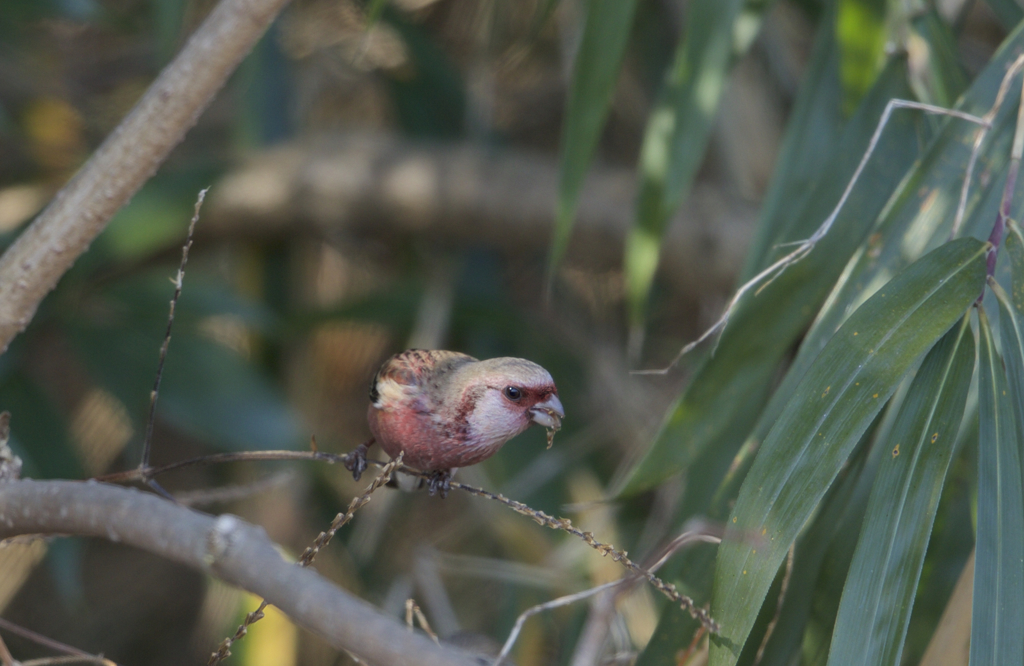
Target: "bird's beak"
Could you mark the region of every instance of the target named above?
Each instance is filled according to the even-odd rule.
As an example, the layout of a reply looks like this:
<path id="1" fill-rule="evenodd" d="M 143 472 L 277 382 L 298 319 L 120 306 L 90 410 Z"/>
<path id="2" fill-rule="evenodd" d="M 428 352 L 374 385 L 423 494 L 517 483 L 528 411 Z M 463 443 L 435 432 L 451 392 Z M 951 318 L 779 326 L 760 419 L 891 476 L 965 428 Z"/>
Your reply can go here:
<path id="1" fill-rule="evenodd" d="M 565 415 L 563 407 L 557 395 L 551 395 L 548 399 L 533 406 L 529 411 L 533 421 L 545 427 L 557 429 L 561 427 L 561 420 Z"/>

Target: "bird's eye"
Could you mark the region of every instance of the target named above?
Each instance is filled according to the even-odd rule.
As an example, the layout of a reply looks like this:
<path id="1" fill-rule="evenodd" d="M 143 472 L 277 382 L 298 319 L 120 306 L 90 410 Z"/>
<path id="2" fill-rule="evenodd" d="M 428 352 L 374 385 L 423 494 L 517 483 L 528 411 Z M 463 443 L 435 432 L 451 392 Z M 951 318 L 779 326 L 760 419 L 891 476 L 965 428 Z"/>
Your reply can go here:
<path id="1" fill-rule="evenodd" d="M 503 391 L 505 396 L 512 401 L 517 402 L 521 399 L 522 395 L 522 391 L 518 388 L 513 386 L 507 386 Z"/>

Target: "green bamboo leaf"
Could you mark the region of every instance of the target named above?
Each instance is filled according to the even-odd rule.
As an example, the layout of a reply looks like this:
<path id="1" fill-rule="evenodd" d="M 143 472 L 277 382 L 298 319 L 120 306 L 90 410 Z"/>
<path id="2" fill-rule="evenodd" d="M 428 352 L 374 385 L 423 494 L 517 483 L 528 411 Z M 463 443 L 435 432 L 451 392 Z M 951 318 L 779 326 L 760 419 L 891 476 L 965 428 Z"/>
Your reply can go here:
<path id="1" fill-rule="evenodd" d="M 926 153 L 902 183 L 869 235 L 853 255 L 804 339 L 788 372 L 762 413 L 750 436 L 756 442 L 762 441 L 789 400 L 795 388 L 821 350 L 846 318 L 876 290 L 898 272 L 949 237 L 966 164 L 977 128 L 972 124 L 956 120 L 947 120 Z M 967 234 L 982 239 L 987 238 L 1000 203 L 1008 163 L 1009 149 L 1016 121 L 1016 108 L 1007 108 L 996 116 L 984 154 L 989 168 L 995 177 L 977 178 L 967 202 L 964 229 Z M 1007 66 L 1015 57 L 1024 39 L 1024 30 L 1018 30 L 1003 45 L 958 104 L 957 109 L 977 115 L 985 113 L 993 102 Z"/>
<path id="2" fill-rule="evenodd" d="M 589 0 L 580 45 L 575 61 L 562 134 L 560 184 L 555 225 L 548 266 L 549 283 L 568 246 L 583 183 L 603 128 L 621 66 L 633 19 L 637 0 Z"/>
<path id="3" fill-rule="evenodd" d="M 763 12 L 774 3 L 770 0 L 693 0 L 688 5 L 685 37 L 678 46 L 674 61 L 648 121 L 639 159 L 640 183 L 635 224 L 626 241 L 624 267 L 631 324 L 635 331 L 641 330 L 648 296 L 658 262 L 662 237 L 668 222 L 686 196 L 704 155 L 728 73 L 737 55 L 744 53 L 756 35 Z"/>
<path id="4" fill-rule="evenodd" d="M 1024 316 L 1019 306 L 1014 305 L 1000 285 L 990 278 L 989 283 L 999 305 L 1000 339 L 1003 351 L 1006 372 L 1009 382 L 1011 402 L 1015 408 L 1013 412 L 1017 417 L 1018 432 L 1024 433 Z M 1024 290 L 1024 274 L 1015 270 L 1013 274 L 1014 291 Z"/>
<path id="5" fill-rule="evenodd" d="M 941 492 L 964 410 L 973 371 L 975 348 L 967 315 L 928 353 L 909 390 L 886 446 L 888 452 L 875 481 L 836 619 L 828 664 L 896 664 L 900 659 L 915 595 Z"/>
<path id="6" fill-rule="evenodd" d="M 1017 223 L 1011 220 L 1007 228 L 1007 235 L 1004 245 L 1007 254 L 1010 259 L 1013 276 L 1011 293 L 1013 297 L 1013 302 L 1019 310 L 1024 311 L 1024 237 Z"/>
<path id="7" fill-rule="evenodd" d="M 846 578 L 859 529 L 882 453 L 880 442 L 892 428 L 893 404 L 899 402 L 899 394 L 892 399 L 877 427 L 869 429 L 822 500 L 817 515 L 795 544 L 793 569 L 776 625 L 764 649 L 761 664 L 792 664 L 803 648 L 806 663 L 814 662 L 819 654 L 827 655 L 829 639 L 838 608 L 843 584 Z M 749 640 L 744 652 L 748 655 L 753 645 Z"/>
<path id="8" fill-rule="evenodd" d="M 913 364 L 962 316 L 984 286 L 986 244 L 973 239 L 959 239 L 941 247 L 904 270 L 853 314 L 825 347 L 797 389 L 791 401 L 770 432 L 742 486 L 729 526 L 731 536 L 720 545 L 711 612 L 721 625 L 722 633 L 712 638 L 711 666 L 736 663 L 765 595 L 791 543 L 819 503 L 855 445 Z"/>
<path id="9" fill-rule="evenodd" d="M 841 111 L 841 90 L 838 73 L 839 59 L 835 36 L 835 3 L 831 1 L 819 23 L 807 70 L 801 82 L 795 102 L 787 123 L 780 151 L 769 187 L 765 195 L 738 283 L 745 283 L 768 265 L 765 259 L 796 211 L 803 209 L 832 157 L 842 131 L 845 119 Z"/>
<path id="10" fill-rule="evenodd" d="M 888 148 L 868 165 L 832 229 L 808 256 L 794 264 L 756 295 L 750 294 L 739 303 L 720 339 L 715 356 L 702 367 L 679 400 L 671 409 L 653 445 L 631 474 L 622 492 L 626 494 L 650 487 L 688 467 L 708 448 L 729 460 L 748 434 L 763 406 L 778 363 L 803 331 L 841 272 L 843 264 L 867 234 L 885 203 L 917 156 L 918 147 L 913 114 L 893 118 L 882 140 Z M 796 211 L 783 237 L 787 240 L 807 238 L 830 212 L 853 172 L 889 99 L 909 95 L 903 63 L 895 60 L 884 72 L 845 129 L 835 160 L 831 160 L 803 211 Z"/>
<path id="11" fill-rule="evenodd" d="M 765 646 L 762 664 L 790 664 L 803 650 L 806 663 L 825 663 L 827 656 L 840 599 L 879 464 L 888 451 L 884 451 L 911 382 L 906 378 L 886 407 L 877 427 L 871 427 L 824 497 L 810 527 L 803 530 L 795 546 L 795 562 L 791 581 L 773 633 Z"/>
<path id="12" fill-rule="evenodd" d="M 979 412 L 980 416 L 978 468 L 977 530 L 971 630 L 970 661 L 971 665 L 1024 663 L 1024 575 L 1024 495 L 1022 489 L 1020 442 L 1005 373 L 983 308 L 979 307 L 980 352 L 979 357 Z"/>

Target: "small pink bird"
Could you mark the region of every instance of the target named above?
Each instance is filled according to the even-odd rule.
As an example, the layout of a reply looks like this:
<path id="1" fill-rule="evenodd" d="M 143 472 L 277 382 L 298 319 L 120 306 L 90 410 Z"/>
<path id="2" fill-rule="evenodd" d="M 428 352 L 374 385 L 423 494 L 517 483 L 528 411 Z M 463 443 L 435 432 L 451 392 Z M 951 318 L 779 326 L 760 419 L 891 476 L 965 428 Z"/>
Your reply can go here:
<path id="1" fill-rule="evenodd" d="M 494 454 L 509 440 L 524 431 L 533 423 L 556 429 L 560 427 L 564 412 L 553 379 L 545 369 L 533 362 L 517 358 L 495 358 L 482 361 L 458 352 L 412 349 L 395 355 L 382 364 L 371 384 L 368 420 L 373 439 L 353 450 L 345 464 L 357 481 L 365 469 L 367 449 L 376 441 L 392 459 L 404 450 L 406 464 L 432 474 L 427 484 L 431 495 L 440 490 L 442 497 L 446 497 L 452 475 L 459 468 L 479 463 Z"/>

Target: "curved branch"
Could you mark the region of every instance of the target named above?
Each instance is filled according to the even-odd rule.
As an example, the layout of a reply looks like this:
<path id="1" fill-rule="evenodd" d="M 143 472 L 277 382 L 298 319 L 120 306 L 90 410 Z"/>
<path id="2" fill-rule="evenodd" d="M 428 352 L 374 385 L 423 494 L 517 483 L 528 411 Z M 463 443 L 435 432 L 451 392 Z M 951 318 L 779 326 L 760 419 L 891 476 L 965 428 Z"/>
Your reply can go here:
<path id="1" fill-rule="evenodd" d="M 333 647 L 349 651 L 373 664 L 436 666 L 479 666 L 484 660 L 449 646 L 438 646 L 424 636 L 412 632 L 371 605 L 344 592 L 313 571 L 285 562 L 263 530 L 231 515 L 211 517 L 133 489 L 91 482 L 24 480 L 0 483 L 0 539 L 29 534 L 67 534 L 98 537 L 131 545 L 203 571 L 264 598 L 282 610 L 299 625 L 325 638 Z"/>
<path id="2" fill-rule="evenodd" d="M 166 67 L 134 108 L 65 187 L 0 258 L 0 352 L 5 350 L 13 338 L 29 324 L 40 302 L 101 231 L 116 211 L 121 208 L 154 172 L 197 119 L 217 91 L 269 26 L 287 0 L 221 0 L 173 62 Z"/>

